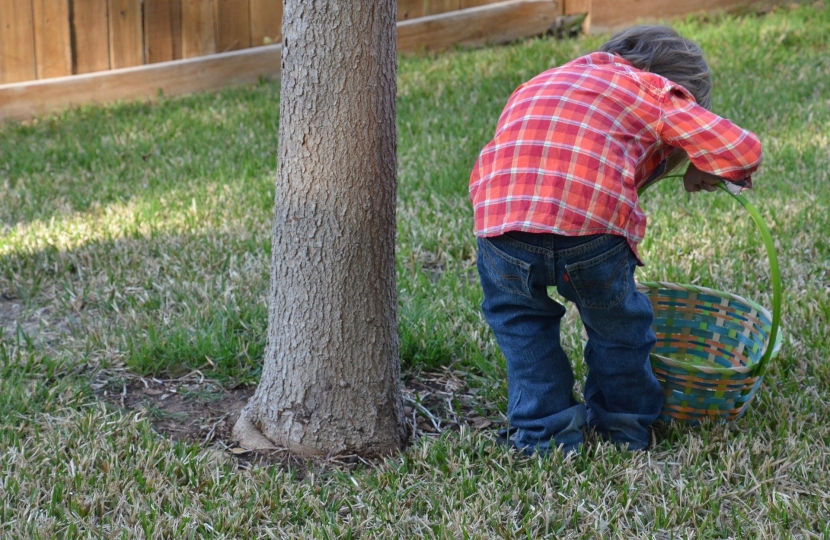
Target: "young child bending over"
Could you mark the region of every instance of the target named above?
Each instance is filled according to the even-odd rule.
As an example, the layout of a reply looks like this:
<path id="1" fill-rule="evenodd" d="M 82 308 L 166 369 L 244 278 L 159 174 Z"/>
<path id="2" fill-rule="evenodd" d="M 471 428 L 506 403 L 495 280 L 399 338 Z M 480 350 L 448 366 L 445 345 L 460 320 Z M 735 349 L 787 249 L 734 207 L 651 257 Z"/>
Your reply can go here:
<path id="1" fill-rule="evenodd" d="M 629 449 L 645 449 L 649 443 L 648 426 L 659 416 L 664 394 L 650 367 L 649 354 L 655 342 L 650 301 L 635 289 L 634 270 L 641 262 L 636 247 L 645 234 L 646 218 L 638 202 L 637 189 L 690 159 L 684 182 L 686 191 L 713 190 L 723 180 L 751 188 L 750 176 L 761 163 L 761 147 L 757 136 L 710 112 L 711 81 L 708 66 L 699 47 L 665 26 L 640 26 L 619 33 L 597 51 L 536 76 L 513 92 L 499 120 L 494 138 L 482 151 L 471 174 L 470 189 L 478 247 L 478 269 L 484 294 L 483 312 L 507 360 L 509 429 L 501 435 L 510 445 L 527 453 L 547 453 L 558 446 L 568 454 L 579 449 L 586 424 L 604 438 Z M 546 287 L 555 286 L 561 296 L 576 305 L 589 337 L 583 354 L 588 368 L 583 404 L 573 397 L 574 377 L 570 362 L 560 344 L 560 322 L 566 309 L 547 295 Z"/>

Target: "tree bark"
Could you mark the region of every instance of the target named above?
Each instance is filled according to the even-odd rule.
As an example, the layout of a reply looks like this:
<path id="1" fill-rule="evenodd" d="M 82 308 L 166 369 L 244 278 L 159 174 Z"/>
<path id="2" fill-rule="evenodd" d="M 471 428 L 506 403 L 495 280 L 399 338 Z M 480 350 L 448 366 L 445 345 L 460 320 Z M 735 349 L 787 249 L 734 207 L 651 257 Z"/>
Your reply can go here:
<path id="1" fill-rule="evenodd" d="M 406 438 L 400 395 L 395 268 L 396 146 L 395 123 L 396 73 L 395 0 L 315 0 L 286 0 L 283 23 L 282 79 L 280 98 L 279 166 L 275 197 L 268 341 L 260 385 L 234 427 L 234 436 L 242 446 L 255 450 L 277 445 L 308 456 L 353 453 L 370 456 L 389 453 L 400 447 Z"/>

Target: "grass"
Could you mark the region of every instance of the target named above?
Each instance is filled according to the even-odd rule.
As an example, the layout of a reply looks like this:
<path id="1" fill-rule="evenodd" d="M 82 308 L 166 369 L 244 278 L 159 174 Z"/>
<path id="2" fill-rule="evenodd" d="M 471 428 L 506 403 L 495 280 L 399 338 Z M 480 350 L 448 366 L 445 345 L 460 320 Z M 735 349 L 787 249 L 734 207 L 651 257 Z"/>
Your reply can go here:
<path id="1" fill-rule="evenodd" d="M 256 465 L 244 469 L 219 447 L 172 441 L 154 432 L 150 422 L 164 411 L 128 412 L 102 404 L 89 382 L 104 373 L 175 377 L 196 369 L 227 387 L 257 380 L 264 339 L 279 87 L 271 84 L 143 104 L 80 109 L 28 123 L 0 125 L 0 521 L 1 538 L 388 538 L 529 538 L 548 535 L 566 538 L 830 538 L 830 362 L 830 177 L 830 7 L 818 4 L 771 13 L 677 22 L 678 29 L 701 43 L 715 72 L 714 110 L 760 134 L 766 159 L 750 197 L 763 214 L 776 240 L 785 284 L 784 348 L 747 415 L 735 424 L 663 427 L 651 452 L 627 455 L 595 441 L 577 459 L 523 459 L 494 446 L 492 432 L 468 428 L 418 439 L 407 451 L 374 466 L 348 470 L 313 466 L 303 479 L 298 470 Z M 503 410 L 506 391 L 502 358 L 480 315 L 471 212 L 466 197 L 468 173 L 513 88 L 532 75 L 597 47 L 602 35 L 572 41 L 532 40 L 505 47 L 401 59 L 398 83 L 399 170 L 398 245 L 399 323 L 406 376 L 443 369 L 456 373 L 492 416 Z M 639 278 L 695 283 L 745 295 L 771 307 L 771 290 L 763 246 L 749 218 L 725 196 L 686 193 L 674 182 L 651 189 L 644 202 L 651 222 L 642 250 L 647 263 Z M 572 312 L 562 340 L 581 374 L 579 327 Z"/>

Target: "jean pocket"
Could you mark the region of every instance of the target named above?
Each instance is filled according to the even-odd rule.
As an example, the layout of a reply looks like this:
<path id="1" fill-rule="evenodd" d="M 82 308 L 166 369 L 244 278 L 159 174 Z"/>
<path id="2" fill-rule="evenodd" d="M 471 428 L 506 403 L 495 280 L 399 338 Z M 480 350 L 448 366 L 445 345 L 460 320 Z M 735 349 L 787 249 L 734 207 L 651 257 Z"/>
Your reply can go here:
<path id="1" fill-rule="evenodd" d="M 506 292 L 530 298 L 532 297 L 529 284 L 531 264 L 507 254 L 487 238 L 478 238 L 479 254 L 479 264 L 484 267 L 480 270 L 484 270 L 492 283 L 500 289 Z"/>
<path id="2" fill-rule="evenodd" d="M 630 269 L 633 258 L 632 252 L 624 238 L 620 238 L 618 244 L 599 255 L 589 259 L 566 265 L 565 269 L 582 306 L 591 309 L 610 309 L 618 305 L 629 292 L 633 278 Z"/>

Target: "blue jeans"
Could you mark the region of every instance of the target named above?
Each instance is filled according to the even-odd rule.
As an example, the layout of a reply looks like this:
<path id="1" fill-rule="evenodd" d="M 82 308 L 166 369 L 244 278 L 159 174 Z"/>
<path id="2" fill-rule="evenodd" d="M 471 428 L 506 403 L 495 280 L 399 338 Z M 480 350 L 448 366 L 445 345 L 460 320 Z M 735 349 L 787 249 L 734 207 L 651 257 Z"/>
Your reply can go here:
<path id="1" fill-rule="evenodd" d="M 634 274 L 637 262 L 625 238 L 612 235 L 596 235 L 573 237 L 550 234 L 511 232 L 498 237 L 479 238 L 477 264 L 484 295 L 483 312 L 507 361 L 510 444 L 521 449 L 546 453 L 554 447 L 561 447 L 567 453 L 578 449 L 583 441 L 583 428 L 586 424 L 606 439 L 633 450 L 647 448 L 649 441 L 648 426 L 659 416 L 663 401 L 662 390 L 651 369 L 649 354 L 656 340 L 652 327 L 653 311 L 649 300 L 635 289 Z M 574 375 L 569 361 L 560 343 L 560 322 L 566 309 L 547 295 L 547 286 L 556 286 L 560 295 L 576 305 L 586 329 L 588 340 L 583 353 L 589 372 L 584 387 L 584 405 L 574 397 Z"/>

